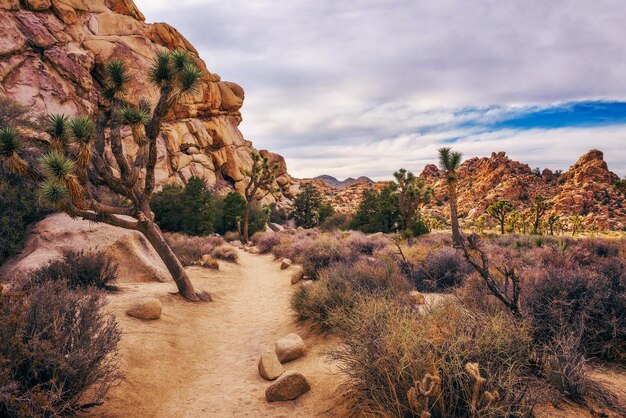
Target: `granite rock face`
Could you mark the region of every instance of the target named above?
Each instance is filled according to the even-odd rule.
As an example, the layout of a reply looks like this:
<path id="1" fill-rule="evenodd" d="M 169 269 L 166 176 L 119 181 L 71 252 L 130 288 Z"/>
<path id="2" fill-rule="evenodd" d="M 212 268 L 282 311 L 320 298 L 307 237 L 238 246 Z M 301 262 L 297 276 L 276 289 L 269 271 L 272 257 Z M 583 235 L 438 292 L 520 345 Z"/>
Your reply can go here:
<path id="1" fill-rule="evenodd" d="M 243 190 L 244 170 L 251 166 L 250 152 L 257 152 L 250 141 L 245 140 L 238 127 L 242 119 L 240 111 L 244 100 L 244 89 L 235 83 L 224 81 L 216 74 L 210 72 L 196 50 L 176 29 L 165 23 L 148 24 L 132 0 L 0 0 L 0 94 L 8 96 L 29 107 L 37 114 L 63 113 L 71 116 L 81 114 L 94 115 L 102 99 L 98 91 L 102 85 L 104 64 L 113 59 L 123 60 L 128 66 L 132 77 L 125 99 L 134 103 L 144 96 L 155 103 L 159 92 L 148 80 L 147 69 L 157 52 L 166 49 L 183 49 L 192 53 L 203 73 L 201 85 L 195 95 L 187 96 L 171 110 L 165 121 L 159 143 L 159 153 L 156 177 L 159 185 L 170 183 L 183 183 L 192 176 L 202 177 L 210 187 L 217 184 L 219 188 Z M 281 156 L 263 151 L 272 160 L 282 165 L 277 184 L 288 190 L 291 180 Z M 137 152 L 127 130 L 125 144 L 129 153 Z M 273 199 L 270 195 L 267 203 Z"/>

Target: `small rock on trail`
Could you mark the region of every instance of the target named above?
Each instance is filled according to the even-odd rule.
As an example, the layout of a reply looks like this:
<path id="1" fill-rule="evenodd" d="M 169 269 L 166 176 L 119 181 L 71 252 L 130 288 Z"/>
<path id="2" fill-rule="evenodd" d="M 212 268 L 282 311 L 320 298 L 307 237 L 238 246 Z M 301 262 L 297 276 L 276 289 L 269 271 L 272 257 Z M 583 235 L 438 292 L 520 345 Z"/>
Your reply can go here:
<path id="1" fill-rule="evenodd" d="M 294 333 L 292 333 L 281 339 L 275 342 L 275 351 L 279 361 L 282 363 L 288 362 L 299 358 L 305 355 L 306 351 L 306 346 L 304 342 L 300 336 Z"/>
<path id="2" fill-rule="evenodd" d="M 155 298 L 148 298 L 135 301 L 127 311 L 127 314 L 130 316 L 141 319 L 153 320 L 160 319 L 162 312 L 162 305 L 161 301 Z"/>
<path id="3" fill-rule="evenodd" d="M 310 386 L 307 380 L 300 372 L 291 371 L 284 374 L 270 386 L 266 391 L 266 399 L 270 402 L 294 400 L 310 390 Z"/>
<path id="4" fill-rule="evenodd" d="M 266 351 L 261 355 L 258 366 L 259 373 L 264 379 L 269 380 L 274 380 L 281 376 L 284 372 L 284 369 L 274 351 Z"/>

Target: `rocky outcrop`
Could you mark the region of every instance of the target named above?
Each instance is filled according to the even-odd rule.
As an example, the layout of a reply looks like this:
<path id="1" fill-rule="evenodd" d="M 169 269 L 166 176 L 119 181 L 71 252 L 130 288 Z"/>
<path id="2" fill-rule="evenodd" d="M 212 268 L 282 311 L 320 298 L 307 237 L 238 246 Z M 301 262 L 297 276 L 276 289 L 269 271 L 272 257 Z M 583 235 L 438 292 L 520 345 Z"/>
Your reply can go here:
<path id="1" fill-rule="evenodd" d="M 71 219 L 68 215 L 59 213 L 47 217 L 35 225 L 28 235 L 24 250 L 14 259 L 4 264 L 0 270 L 0 277 L 10 278 L 15 275 L 37 269 L 54 260 L 60 259 L 65 251 L 82 251 L 99 253 L 111 257 L 118 267 L 118 281 L 125 282 L 163 281 L 171 280 L 171 276 L 156 252 L 141 233 L 78 219 Z"/>
<path id="2" fill-rule="evenodd" d="M 518 211 L 523 212 L 531 206 L 536 195 L 541 194 L 554 201 L 554 213 L 564 216 L 580 215 L 586 228 L 598 230 L 623 230 L 626 226 L 626 203 L 624 194 L 615 184 L 619 177 L 609 170 L 600 150 L 592 150 L 582 156 L 566 173 L 554 172 L 548 168 L 542 171 L 532 170 L 528 165 L 512 160 L 503 152 L 494 152 L 488 157 L 466 159 L 459 169 L 458 196 L 458 206 L 462 222 L 467 221 L 472 222 L 485 213 L 487 207 L 496 201 L 504 199 L 512 203 Z M 380 190 L 390 182 L 378 182 L 373 185 L 366 183 L 358 183 L 340 190 L 321 179 L 300 180 L 300 184 L 312 183 L 338 212 L 351 212 L 355 210 L 365 190 L 372 187 Z M 447 200 L 447 188 L 443 174 L 434 164 L 425 165 L 420 177 L 435 189 L 430 203 L 423 211 L 435 218 L 447 219 L 449 215 L 449 206 Z"/>
<path id="3" fill-rule="evenodd" d="M 626 200 L 623 192 L 618 189 L 615 184 L 619 177 L 608 169 L 607 164 L 604 160 L 602 151 L 592 150 L 580 157 L 576 163 L 564 174 L 559 178 L 557 192 L 554 198 L 556 212 L 571 215 L 578 215 L 583 216 L 585 224 L 596 229 L 603 229 L 622 230 L 626 225 Z"/>
<path id="4" fill-rule="evenodd" d="M 36 114 L 63 113 L 67 115 L 94 114 L 102 100 L 99 90 L 103 83 L 103 65 L 113 59 L 123 60 L 129 67 L 132 79 L 126 95 L 127 101 L 136 102 L 143 96 L 156 103 L 158 91 L 148 80 L 147 69 L 158 51 L 166 49 L 185 49 L 195 57 L 203 73 L 201 86 L 195 94 L 187 96 L 171 110 L 165 121 L 162 134 L 158 140 L 157 180 L 160 185 L 167 183 L 183 183 L 192 176 L 202 177 L 211 186 L 216 184 L 243 191 L 244 170 L 251 166 L 250 152 L 256 152 L 250 141 L 245 140 L 238 128 L 242 118 L 240 112 L 244 98 L 244 90 L 237 84 L 225 81 L 208 70 L 195 49 L 176 29 L 165 23 L 146 24 L 142 14 L 131 0 L 1 0 L 0 5 L 0 93 L 31 107 Z M 276 154 L 268 153 L 282 168 L 277 184 L 288 189 L 290 181 L 284 160 Z M 136 149 L 127 130 L 125 144 L 132 154 Z"/>

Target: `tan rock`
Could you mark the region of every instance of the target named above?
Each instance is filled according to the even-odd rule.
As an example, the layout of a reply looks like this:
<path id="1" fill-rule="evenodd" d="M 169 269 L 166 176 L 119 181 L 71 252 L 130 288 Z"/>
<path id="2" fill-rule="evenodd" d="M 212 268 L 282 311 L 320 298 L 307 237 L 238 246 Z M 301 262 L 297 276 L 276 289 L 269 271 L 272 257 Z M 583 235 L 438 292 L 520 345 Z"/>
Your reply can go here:
<path id="1" fill-rule="evenodd" d="M 288 362 L 299 358 L 305 355 L 306 351 L 306 346 L 303 340 L 298 334 L 292 333 L 281 339 L 275 342 L 275 351 L 278 358 L 281 363 Z"/>
<path id="2" fill-rule="evenodd" d="M 261 356 L 259 360 L 258 367 L 259 373 L 264 379 L 269 380 L 274 380 L 281 376 L 284 372 L 284 368 L 273 351 L 265 351 Z"/>
<path id="3" fill-rule="evenodd" d="M 49 9 L 52 5 L 51 1 L 49 0 L 26 0 L 25 2 L 27 6 L 30 10 L 37 11 L 41 11 Z"/>
<path id="4" fill-rule="evenodd" d="M 426 299 L 424 295 L 421 293 L 417 291 L 410 291 L 409 295 L 413 304 L 420 305 L 422 305 L 426 303 Z"/>
<path id="5" fill-rule="evenodd" d="M 127 314 L 130 316 L 141 319 L 152 320 L 160 319 L 162 311 L 162 303 L 158 299 L 152 298 L 148 298 L 135 301 L 127 311 Z"/>
<path id="6" fill-rule="evenodd" d="M 280 378 L 270 385 L 266 391 L 266 398 L 269 402 L 294 400 L 301 396 L 310 390 L 310 385 L 304 376 L 300 373 L 294 371 L 290 371 L 283 374 Z"/>
<path id="7" fill-rule="evenodd" d="M 304 275 L 302 268 L 296 268 L 292 274 L 291 279 L 291 284 L 295 284 L 299 282 L 303 279 Z"/>
<path id="8" fill-rule="evenodd" d="M 284 270 L 288 268 L 292 265 L 292 261 L 290 259 L 284 258 L 281 262 L 281 267 L 280 265 L 281 270 Z"/>

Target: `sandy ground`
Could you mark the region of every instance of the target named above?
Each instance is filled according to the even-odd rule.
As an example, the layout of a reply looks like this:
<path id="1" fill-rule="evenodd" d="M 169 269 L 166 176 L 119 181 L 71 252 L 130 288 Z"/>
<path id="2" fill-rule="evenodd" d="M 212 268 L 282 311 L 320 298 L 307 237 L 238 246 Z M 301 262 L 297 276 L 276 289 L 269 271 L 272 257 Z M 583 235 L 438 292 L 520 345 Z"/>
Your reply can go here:
<path id="1" fill-rule="evenodd" d="M 239 264 L 220 262 L 221 271 L 190 267 L 188 271 L 197 288 L 211 292 L 216 300 L 211 303 L 190 303 L 173 294 L 176 290 L 174 283 L 128 283 L 120 285 L 121 291 L 110 296 L 108 309 L 115 314 L 124 334 L 120 345 L 121 367 L 126 379 L 108 394 L 103 406 L 92 409 L 88 415 L 99 417 L 333 417 L 348 415 L 340 390 L 341 377 L 336 366 L 327 362 L 325 353 L 339 342 L 336 338 L 320 335 L 304 326 L 295 324 L 289 306 L 289 299 L 295 287 L 290 284 L 291 268 L 281 272 L 280 265 L 271 256 L 254 255 L 239 250 Z M 274 341 L 292 332 L 300 334 L 307 344 L 308 352 L 305 357 L 286 364 L 284 369 L 302 372 L 311 384 L 312 390 L 295 401 L 269 404 L 263 395 L 270 384 L 259 376 L 257 366 L 259 356 L 265 349 L 273 349 Z M 125 311 L 135 298 L 157 297 L 164 305 L 162 319 L 155 321 L 144 321 L 126 316 Z M 626 399 L 626 370 L 619 368 L 594 368 L 591 377 L 605 385 L 624 403 Z M 535 411 L 538 418 L 594 417 L 599 415 L 574 404 L 562 403 L 558 405 L 539 405 Z"/>
<path id="2" fill-rule="evenodd" d="M 93 409 L 89 415 L 103 417 L 288 417 L 341 416 L 346 414 L 338 389 L 340 382 L 336 368 L 325 360 L 324 353 L 336 343 L 335 339 L 322 336 L 294 323 L 289 306 L 289 298 L 295 287 L 290 284 L 291 269 L 280 271 L 280 265 L 269 256 L 252 255 L 240 250 L 240 264 L 220 262 L 221 271 L 196 268 L 188 269 L 196 288 L 211 292 L 216 300 L 211 303 L 189 303 L 170 293 L 176 290 L 174 283 L 134 283 L 121 285 L 121 291 L 109 297 L 109 308 L 116 316 L 124 333 L 120 345 L 121 369 L 125 376 L 124 382 L 109 392 L 103 406 Z M 284 365 L 285 369 L 302 372 L 310 382 L 312 390 L 295 401 L 268 404 L 263 394 L 270 383 L 259 377 L 257 366 L 261 351 L 273 348 L 275 340 L 296 331 L 304 338 L 308 348 L 307 356 Z M 145 321 L 127 317 L 125 311 L 133 299 L 147 296 L 156 297 L 164 303 L 162 318 L 156 321 Z"/>

